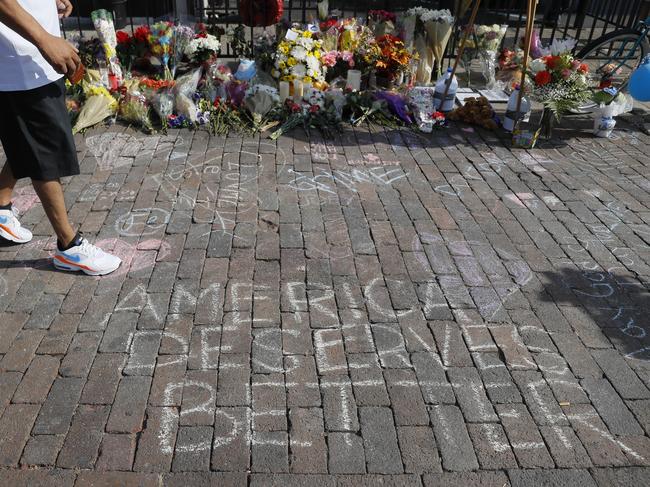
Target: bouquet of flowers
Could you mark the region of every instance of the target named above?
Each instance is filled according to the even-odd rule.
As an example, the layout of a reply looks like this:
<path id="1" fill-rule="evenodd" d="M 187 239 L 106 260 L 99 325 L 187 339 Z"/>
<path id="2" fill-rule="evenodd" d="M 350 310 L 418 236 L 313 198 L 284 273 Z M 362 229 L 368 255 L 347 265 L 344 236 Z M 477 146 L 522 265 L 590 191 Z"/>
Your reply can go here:
<path id="1" fill-rule="evenodd" d="M 280 127 L 270 135 L 271 140 L 275 140 L 285 133 L 294 128 L 302 125 L 306 132 L 309 133 L 309 128 L 319 129 L 325 138 L 333 138 L 332 130 L 340 130 L 340 123 L 333 105 L 325 103 L 325 97 L 321 94 L 320 96 L 310 93 L 308 102 L 296 103 L 289 99 L 286 100 L 282 110 L 278 114 L 278 118 L 284 121 Z"/>
<path id="2" fill-rule="evenodd" d="M 587 80 L 588 66 L 575 59 L 569 51 L 557 51 L 556 55 L 547 55 L 532 61 L 530 65 L 530 77 L 534 80 L 533 87 L 533 97 L 542 104 L 558 119 L 569 110 L 575 109 L 590 98 L 591 94 Z"/>
<path id="3" fill-rule="evenodd" d="M 349 51 L 330 51 L 322 54 L 321 61 L 322 65 L 326 68 L 327 79 L 331 80 L 337 77 L 342 76 L 346 73 L 348 69 L 353 69 L 355 66 L 354 53 Z"/>
<path id="4" fill-rule="evenodd" d="M 186 45 L 184 53 L 192 62 L 199 64 L 215 62 L 221 47 L 221 44 L 215 35 L 204 33 L 199 34 Z"/>
<path id="5" fill-rule="evenodd" d="M 141 127 L 150 132 L 154 130 L 150 118 L 150 108 L 146 97 L 136 82 L 131 81 L 125 91 L 125 95 L 121 99 L 119 104 L 118 115 L 121 119 L 127 122 L 136 124 Z"/>
<path id="6" fill-rule="evenodd" d="M 152 54 L 158 58 L 163 70 L 163 79 L 173 79 L 169 65 L 172 52 L 172 43 L 174 36 L 174 25 L 170 22 L 159 22 L 154 24 L 150 27 L 149 42 Z"/>
<path id="7" fill-rule="evenodd" d="M 259 130 L 265 123 L 267 116 L 275 106 L 281 102 L 277 88 L 262 84 L 258 84 L 249 88 L 246 92 L 244 101 L 244 105 L 251 114 L 255 130 Z"/>
<path id="8" fill-rule="evenodd" d="M 145 57 L 149 49 L 148 41 L 148 37 L 150 33 L 148 26 L 142 26 L 135 30 L 133 37 L 123 31 L 116 32 L 117 46 L 116 51 L 121 65 L 126 68 L 126 72 L 130 72 L 135 63 L 139 60 Z"/>
<path id="9" fill-rule="evenodd" d="M 440 75 L 444 51 L 451 35 L 454 18 L 449 10 L 445 9 L 439 10 L 433 10 L 420 7 L 415 7 L 408 10 L 406 14 L 409 21 L 405 24 L 413 27 L 413 32 L 408 34 L 407 38 L 413 38 L 415 42 L 415 51 L 419 56 L 419 64 L 415 80 L 420 84 L 430 84 L 434 61 L 437 67 L 438 76 Z M 405 40 L 406 46 L 410 44 Z"/>
<path id="10" fill-rule="evenodd" d="M 115 115 L 118 107 L 118 102 L 104 86 L 96 85 L 84 84 L 83 90 L 86 100 L 78 115 L 76 122 L 72 130 L 75 133 L 98 124 L 109 117 Z"/>
<path id="11" fill-rule="evenodd" d="M 210 98 L 214 101 L 218 97 L 225 99 L 226 97 L 226 86 L 233 78 L 231 70 L 226 64 L 215 63 L 210 65 L 206 73 L 206 88 L 210 94 Z"/>
<path id="12" fill-rule="evenodd" d="M 174 98 L 173 89 L 176 83 L 172 80 L 157 80 L 149 78 L 142 78 L 140 81 L 140 88 L 145 95 L 149 104 L 154 110 L 164 124 L 168 117 L 173 114 L 174 106 Z"/>
<path id="13" fill-rule="evenodd" d="M 368 27 L 372 30 L 375 37 L 380 37 L 387 34 L 395 34 L 396 14 L 383 10 L 370 10 L 368 13 Z"/>
<path id="14" fill-rule="evenodd" d="M 446 121 L 445 116 L 440 112 L 436 112 L 434 108 L 434 87 L 414 87 L 409 93 L 409 102 L 413 110 L 415 121 L 421 131 L 427 133 L 431 133 L 434 127 L 443 126 Z M 443 120 L 439 120 L 441 114 Z"/>
<path id="15" fill-rule="evenodd" d="M 228 134 L 230 130 L 234 130 L 238 132 L 249 132 L 246 121 L 242 116 L 242 113 L 239 107 L 219 97 L 217 97 L 210 108 L 209 126 L 210 132 L 214 135 L 220 135 L 224 136 Z"/>
<path id="16" fill-rule="evenodd" d="M 302 31 L 291 28 L 288 32 L 284 40 L 279 43 L 276 53 L 274 67 L 271 74 L 277 79 L 285 81 L 292 81 L 296 79 L 311 83 L 324 82 L 324 74 L 321 62 L 322 51 L 321 46 L 321 41 L 314 39 L 310 31 Z"/>
<path id="17" fill-rule="evenodd" d="M 386 35 L 376 40 L 381 54 L 375 65 L 378 77 L 383 78 L 400 83 L 399 79 L 408 70 L 411 59 L 411 54 L 406 50 L 403 42 L 397 37 L 390 35 Z"/>
<path id="18" fill-rule="evenodd" d="M 494 85 L 496 81 L 495 77 L 497 52 L 507 30 L 507 25 L 501 25 L 496 24 L 492 25 L 474 25 L 474 46 L 477 51 L 482 63 L 483 69 L 483 74 L 487 82 L 487 87 L 490 88 Z"/>
<path id="19" fill-rule="evenodd" d="M 574 58 L 570 51 L 573 47 L 574 43 L 556 40 L 545 52 L 550 53 L 532 61 L 530 65 L 529 76 L 533 80 L 532 97 L 544 105 L 544 110 L 541 123 L 543 137 L 550 138 L 554 120 L 559 120 L 564 113 L 576 109 L 591 97 L 587 77 L 589 69 L 587 65 Z"/>
<path id="20" fill-rule="evenodd" d="M 348 91 L 346 97 L 344 113 L 352 126 L 357 126 L 365 122 L 396 128 L 399 126 L 399 121 L 390 111 L 385 100 L 376 98 L 369 91 L 357 92 Z"/>
<path id="21" fill-rule="evenodd" d="M 172 75 L 174 75 L 178 65 L 183 59 L 187 48 L 190 42 L 194 39 L 195 35 L 194 29 L 188 26 L 182 25 L 174 25 L 173 51 L 174 53 L 173 58 L 174 62 L 172 70 Z"/>
<path id="22" fill-rule="evenodd" d="M 319 38 L 321 40 L 322 46 L 321 46 L 324 51 L 330 51 L 337 50 L 339 45 L 340 28 L 341 26 L 338 20 L 334 19 L 329 19 L 319 24 L 320 31 Z"/>
<path id="23" fill-rule="evenodd" d="M 123 75 L 122 70 L 116 50 L 117 46 L 117 37 L 111 13 L 103 9 L 92 11 L 91 18 L 99 39 L 104 49 L 106 60 L 109 66 L 111 76 L 113 80 L 110 85 L 115 88 L 120 85 L 123 79 Z"/>

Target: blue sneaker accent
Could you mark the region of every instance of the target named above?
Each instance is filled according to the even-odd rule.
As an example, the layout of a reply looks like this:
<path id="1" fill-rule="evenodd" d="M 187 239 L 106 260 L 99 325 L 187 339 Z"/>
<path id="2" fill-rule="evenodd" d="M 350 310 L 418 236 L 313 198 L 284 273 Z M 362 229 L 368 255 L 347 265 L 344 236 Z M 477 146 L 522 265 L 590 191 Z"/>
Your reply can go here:
<path id="1" fill-rule="evenodd" d="M 8 222 L 8 218 L 4 216 L 0 216 L 0 223 L 3 223 L 4 224 Z"/>
<path id="2" fill-rule="evenodd" d="M 65 255 L 65 258 L 73 262 L 78 263 L 81 261 L 81 256 L 77 255 L 72 255 L 68 254 L 65 252 L 62 253 Z"/>

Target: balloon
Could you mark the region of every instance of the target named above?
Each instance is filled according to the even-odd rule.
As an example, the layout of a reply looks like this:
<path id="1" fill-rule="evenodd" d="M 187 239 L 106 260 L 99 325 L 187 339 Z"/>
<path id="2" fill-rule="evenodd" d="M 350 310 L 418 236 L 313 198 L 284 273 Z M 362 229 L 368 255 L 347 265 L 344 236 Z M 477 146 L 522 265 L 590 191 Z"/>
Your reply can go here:
<path id="1" fill-rule="evenodd" d="M 631 75 L 628 89 L 631 96 L 636 100 L 642 102 L 646 102 L 650 101 L 650 55 L 647 55 L 643 60 L 638 68 Z"/>

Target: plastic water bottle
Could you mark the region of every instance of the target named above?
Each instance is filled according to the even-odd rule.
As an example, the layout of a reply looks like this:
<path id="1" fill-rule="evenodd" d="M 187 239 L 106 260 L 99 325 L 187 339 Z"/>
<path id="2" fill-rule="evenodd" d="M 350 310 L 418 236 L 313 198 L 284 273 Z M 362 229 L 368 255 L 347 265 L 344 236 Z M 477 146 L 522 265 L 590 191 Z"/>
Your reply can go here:
<path id="1" fill-rule="evenodd" d="M 519 113 L 517 110 L 517 104 L 520 92 L 518 84 L 510 96 L 507 106 L 503 122 L 503 129 L 509 132 L 512 132 L 518 120 L 524 121 L 525 122 L 529 120 L 531 108 L 530 103 L 526 97 L 522 97 Z"/>
<path id="2" fill-rule="evenodd" d="M 451 79 L 452 68 L 448 68 L 445 74 L 439 78 L 435 85 L 434 98 L 434 107 L 437 111 L 446 112 L 453 110 L 457 91 L 458 89 L 458 82 L 455 76 Z M 443 101 L 443 97 L 447 83 L 449 86 L 445 99 Z"/>

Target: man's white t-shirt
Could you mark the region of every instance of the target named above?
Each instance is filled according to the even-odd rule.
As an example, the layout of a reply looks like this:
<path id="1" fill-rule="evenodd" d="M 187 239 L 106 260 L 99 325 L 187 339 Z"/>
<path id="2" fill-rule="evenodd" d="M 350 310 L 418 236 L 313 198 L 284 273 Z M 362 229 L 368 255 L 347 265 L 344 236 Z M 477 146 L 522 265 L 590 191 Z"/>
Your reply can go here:
<path id="1" fill-rule="evenodd" d="M 0 91 L 21 91 L 34 89 L 46 85 L 63 77 L 43 58 L 38 48 L 2 23 L 0 23 Z M 61 36 L 56 0 L 18 0 L 19 4 L 40 23 L 43 28 L 51 34 L 57 36 Z"/>

